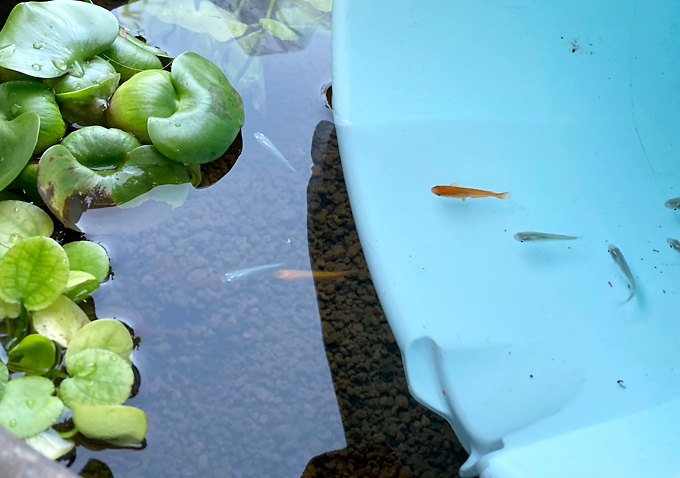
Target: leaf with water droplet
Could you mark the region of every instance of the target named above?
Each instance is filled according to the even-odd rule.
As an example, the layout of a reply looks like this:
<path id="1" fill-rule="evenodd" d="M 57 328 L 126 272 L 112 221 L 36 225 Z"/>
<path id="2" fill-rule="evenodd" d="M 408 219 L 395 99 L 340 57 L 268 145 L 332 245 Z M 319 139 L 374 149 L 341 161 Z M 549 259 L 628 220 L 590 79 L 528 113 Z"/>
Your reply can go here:
<path id="1" fill-rule="evenodd" d="M 36 435 L 51 426 L 60 415 L 63 409 L 63 404 L 59 398 L 54 395 L 54 387 L 51 381 L 43 377 L 31 376 L 23 376 L 9 381 L 5 387 L 5 391 L 0 400 L 0 424 L 20 438 L 25 438 Z M 26 404 L 32 403 L 31 408 Z"/>
<path id="2" fill-rule="evenodd" d="M 89 322 L 88 317 L 78 305 L 68 298 L 62 295 L 55 300 L 50 306 L 42 310 L 33 312 L 32 317 L 33 326 L 36 332 L 54 341 L 62 347 L 68 347 L 73 336 L 84 326 Z"/>
<path id="3" fill-rule="evenodd" d="M 132 368 L 129 362 L 122 360 L 111 361 L 111 356 L 115 356 L 115 353 L 104 349 L 88 348 L 70 356 L 66 363 L 67 370 L 70 376 L 62 382 L 59 388 L 59 396 L 70 409 L 79 404 L 94 405 L 120 405 L 128 398 L 134 379 Z"/>
<path id="4" fill-rule="evenodd" d="M 53 229 L 53 224 L 52 220 L 48 214 L 38 207 L 22 201 L 10 200 L 5 201 L 0 201 L 0 257 L 2 257 L 8 249 L 18 242 L 12 239 L 18 237 L 22 239 L 37 236 L 51 236 Z"/>
<path id="5" fill-rule="evenodd" d="M 51 340 L 43 336 L 36 334 L 30 334 L 15 346 L 8 351 L 8 367 L 14 371 L 25 372 L 38 375 L 42 375 L 54 366 L 56 358 L 56 348 Z"/>
<path id="6" fill-rule="evenodd" d="M 25 239 L 10 248 L 0 260 L 0 299 L 10 303 L 22 302 L 28 310 L 35 311 L 47 308 L 60 296 L 68 279 L 69 270 L 68 265 L 64 265 L 63 259 L 67 256 L 62 247 L 54 240 L 46 237 L 37 236 Z"/>
<path id="7" fill-rule="evenodd" d="M 65 354 L 65 360 L 85 349 L 92 348 L 96 348 L 108 350 L 129 361 L 133 348 L 133 343 L 132 338 L 128 330 L 123 323 L 114 319 L 100 319 L 91 322 L 78 331 L 73 337 Z"/>
<path id="8" fill-rule="evenodd" d="M 9 50 L 14 50 L 11 55 L 0 52 L 0 66 L 41 78 L 54 78 L 62 75 L 65 69 L 56 67 L 53 61 L 63 61 L 68 69 L 77 62 L 91 58 L 107 48 L 113 41 L 118 33 L 118 23 L 114 15 L 105 9 L 85 2 L 52 1 L 54 2 L 29 2 L 21 3 L 12 10 L 0 33 L 0 45 L 14 45 Z M 43 45 L 49 45 L 49 48 L 34 48 L 37 37 Z M 42 64 L 42 69 L 37 72 L 32 68 L 32 64 Z"/>

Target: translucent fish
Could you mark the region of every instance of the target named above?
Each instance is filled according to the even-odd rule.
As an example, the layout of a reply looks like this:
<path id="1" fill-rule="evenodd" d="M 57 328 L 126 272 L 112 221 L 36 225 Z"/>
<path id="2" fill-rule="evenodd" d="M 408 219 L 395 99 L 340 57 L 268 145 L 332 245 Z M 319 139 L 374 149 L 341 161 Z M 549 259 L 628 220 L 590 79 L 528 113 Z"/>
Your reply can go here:
<path id="1" fill-rule="evenodd" d="M 261 274 L 273 270 L 281 268 L 284 264 L 282 263 L 273 263 L 251 267 L 228 272 L 221 276 L 220 280 L 224 283 L 231 282 L 235 282 L 246 278 L 251 276 Z"/>
<path id="2" fill-rule="evenodd" d="M 631 291 L 629 296 L 625 302 L 628 302 L 634 295 L 636 291 L 636 284 L 634 278 L 628 265 L 620 249 L 616 246 L 612 244 L 609 244 L 608 249 L 610 254 L 616 263 L 625 275 L 629 282 L 630 291 Z"/>
<path id="3" fill-rule="evenodd" d="M 670 246 L 672 248 L 678 252 L 680 252 L 680 241 L 676 239 L 672 238 L 667 238 L 667 242 Z"/>
<path id="4" fill-rule="evenodd" d="M 520 242 L 548 241 L 571 240 L 575 240 L 580 238 L 575 236 L 556 234 L 529 231 L 514 233 L 514 239 Z"/>
<path id="5" fill-rule="evenodd" d="M 297 172 L 295 168 L 292 165 L 276 146 L 272 142 L 267 136 L 260 132 L 255 132 L 254 136 L 258 142 L 267 148 L 284 164 L 293 172 Z"/>
<path id="6" fill-rule="evenodd" d="M 680 197 L 676 197 L 678 198 L 673 198 L 666 201 L 665 203 L 665 207 L 676 210 L 680 208 Z"/>
<path id="7" fill-rule="evenodd" d="M 304 270 L 280 269 L 273 274 L 277 278 L 287 280 L 297 280 L 310 278 L 317 279 L 325 279 L 338 278 L 350 274 L 355 271 L 348 270 L 342 271 L 322 271 Z"/>

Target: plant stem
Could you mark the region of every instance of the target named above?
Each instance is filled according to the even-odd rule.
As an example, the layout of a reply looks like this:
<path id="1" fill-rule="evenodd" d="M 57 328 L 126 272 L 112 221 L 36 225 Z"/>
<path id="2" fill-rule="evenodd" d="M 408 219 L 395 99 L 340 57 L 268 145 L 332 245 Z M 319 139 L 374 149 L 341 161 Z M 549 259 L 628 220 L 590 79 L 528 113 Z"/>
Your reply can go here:
<path id="1" fill-rule="evenodd" d="M 239 0 L 239 2 L 236 7 L 236 8 L 231 11 L 234 13 L 234 15 L 238 15 L 245 4 L 246 2 L 246 0 Z"/>
<path id="2" fill-rule="evenodd" d="M 265 18 L 269 19 L 271 16 L 275 2 L 277 1 L 275 0 L 271 0 Z"/>

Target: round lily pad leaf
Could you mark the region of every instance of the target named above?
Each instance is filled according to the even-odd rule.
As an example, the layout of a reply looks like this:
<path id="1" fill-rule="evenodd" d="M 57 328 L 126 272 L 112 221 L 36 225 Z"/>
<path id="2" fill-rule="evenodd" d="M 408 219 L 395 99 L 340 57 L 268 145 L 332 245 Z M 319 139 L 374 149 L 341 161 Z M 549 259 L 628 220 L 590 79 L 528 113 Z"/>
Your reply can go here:
<path id="1" fill-rule="evenodd" d="M 100 126 L 89 126 L 76 130 L 65 137 L 61 144 L 68 149 L 77 161 L 82 165 L 92 169 L 114 167 L 122 163 L 129 152 L 142 145 L 137 138 L 128 132 L 113 128 L 107 128 Z"/>
<path id="2" fill-rule="evenodd" d="M 42 198 L 50 209 L 60 220 L 66 226 L 77 230 L 77 224 L 84 210 L 123 204 L 149 191 L 157 186 L 168 184 L 185 184 L 190 182 L 186 168 L 182 165 L 170 160 L 162 155 L 152 146 L 141 146 L 130 151 L 119 165 L 105 169 L 91 169 L 79 163 L 65 146 L 55 145 L 46 151 L 40 159 L 37 184 Z"/>
<path id="3" fill-rule="evenodd" d="M 154 115 L 148 119 L 148 132 L 154 146 L 164 155 L 173 160 L 183 163 L 205 163 L 220 157 L 233 142 L 244 123 L 244 112 L 242 99 L 219 68 L 208 60 L 193 52 L 186 52 L 179 55 L 172 64 L 172 80 L 177 93 L 178 104 L 175 113 L 166 117 Z"/>
<path id="4" fill-rule="evenodd" d="M 78 77 L 68 73 L 62 77 L 54 80 L 45 80 L 45 82 L 54 82 L 53 89 L 56 95 L 72 93 L 83 90 L 98 85 L 111 78 L 118 75 L 114 67 L 104 59 L 99 57 L 95 57 L 88 60 L 83 63 L 83 75 Z"/>
<path id="5" fill-rule="evenodd" d="M 29 201 L 36 205 L 44 205 L 43 201 L 38 192 L 37 187 L 37 160 L 33 161 L 30 161 L 15 180 L 9 187 L 12 189 L 20 190 L 23 196 L 22 198 L 20 195 L 20 200 L 25 201 Z"/>
<path id="6" fill-rule="evenodd" d="M 87 272 L 74 270 L 70 270 L 68 280 L 63 293 L 67 297 L 75 302 L 81 301 L 88 297 L 99 287 L 100 283 L 93 275 Z"/>
<path id="7" fill-rule="evenodd" d="M 100 319 L 91 322 L 78 331 L 71 340 L 65 355 L 65 360 L 69 360 L 71 356 L 75 355 L 85 349 L 92 348 L 108 350 L 117 354 L 128 361 L 133 349 L 133 343 L 132 338 L 128 330 L 123 323 L 114 319 Z"/>
<path id="8" fill-rule="evenodd" d="M 28 310 L 37 311 L 50 306 L 60 295 L 67 281 L 69 272 L 69 265 L 66 253 L 60 245 L 52 239 L 40 236 L 35 236 L 20 241 L 8 250 L 0 260 L 0 299 L 10 303 L 22 302 Z"/>
<path id="9" fill-rule="evenodd" d="M 147 124 L 150 117 L 166 118 L 174 114 L 177 108 L 177 97 L 170 72 L 163 70 L 146 70 L 135 75 L 119 87 L 111 98 L 107 114 L 109 125 L 132 133 L 144 143 L 151 143 L 150 139 Z"/>
<path id="10" fill-rule="evenodd" d="M 159 58 L 151 51 L 140 46 L 139 43 L 144 43 L 129 35 L 125 30 L 121 30 L 111 46 L 101 54 L 110 61 L 115 69 L 120 73 L 122 82 L 126 81 L 141 71 L 155 69 L 162 69 L 163 66 Z"/>
<path id="11" fill-rule="evenodd" d="M 99 244 L 89 241 L 75 241 L 67 244 L 63 246 L 68 256 L 71 269 L 80 271 L 84 271 L 92 275 L 100 283 L 104 281 L 109 273 L 109 259 L 105 249 Z"/>
<path id="12" fill-rule="evenodd" d="M 10 121 L 0 120 L 0 190 L 6 188 L 14 179 L 18 177 L 28 162 L 37 143 L 40 126 L 40 119 L 37 113 L 33 112 L 25 112 L 14 119 Z"/>
<path id="13" fill-rule="evenodd" d="M 70 356 L 66 363 L 67 370 L 70 376 L 61 383 L 59 390 L 60 397 L 68 407 L 73 409 L 75 405 L 120 405 L 129 397 L 134 379 L 131 364 L 115 353 L 104 349 L 89 348 Z"/>
<path id="14" fill-rule="evenodd" d="M 37 236 L 51 236 L 54 227 L 52 220 L 48 214 L 38 207 L 22 201 L 12 200 L 0 201 L 0 258 L 11 247 L 21 239 Z"/>
<path id="15" fill-rule="evenodd" d="M 26 376 L 11 380 L 5 386 L 5 391 L 0 400 L 0 424 L 9 431 L 20 438 L 26 438 L 36 435 L 49 427 L 58 419 L 63 409 L 63 404 L 59 398 L 54 395 L 54 386 L 51 380 L 43 377 L 31 376 Z"/>
<path id="16" fill-rule="evenodd" d="M 79 432 L 89 438 L 104 441 L 117 446 L 131 446 L 140 444 L 146 435 L 147 427 L 147 418 L 143 411 L 134 407 L 119 405 L 100 406 L 86 405 L 76 405 L 73 409 L 73 421 Z"/>
<path id="17" fill-rule="evenodd" d="M 8 352 L 8 365 L 12 370 L 26 372 L 34 374 L 42 375 L 54 366 L 56 358 L 56 348 L 53 342 L 45 337 L 37 334 L 31 334 L 26 337 Z"/>
<path id="18" fill-rule="evenodd" d="M 105 9 L 90 3 L 65 0 L 56 0 L 48 2 L 27 2 L 18 4 L 11 12 L 4 26 L 0 32 L 0 66 L 21 72 L 37 78 L 53 78 L 61 76 L 69 71 L 77 73 L 82 70 L 81 63 L 93 57 L 110 46 L 118 34 L 118 23 L 114 15 Z"/>
<path id="19" fill-rule="evenodd" d="M 50 306 L 42 310 L 33 312 L 31 317 L 33 326 L 36 332 L 54 341 L 61 346 L 65 348 L 69 345 L 70 341 L 77 331 L 90 322 L 84 311 L 70 299 L 62 295 L 57 298 Z"/>
<path id="20" fill-rule="evenodd" d="M 39 82 L 25 81 L 13 81 L 0 84 L 0 117 L 11 120 L 26 112 L 36 112 L 40 118 L 39 125 L 39 132 L 34 152 L 38 153 L 43 151 L 48 147 L 58 142 L 63 136 L 65 132 L 65 124 L 53 93 L 49 88 Z M 32 137 L 29 132 L 28 142 Z"/>

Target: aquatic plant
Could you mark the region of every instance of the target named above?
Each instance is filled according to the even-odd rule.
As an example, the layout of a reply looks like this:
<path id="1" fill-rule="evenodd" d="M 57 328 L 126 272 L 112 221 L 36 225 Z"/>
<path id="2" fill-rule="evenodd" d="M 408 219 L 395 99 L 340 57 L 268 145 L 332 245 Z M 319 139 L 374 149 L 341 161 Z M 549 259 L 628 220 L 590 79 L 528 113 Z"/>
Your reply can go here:
<path id="1" fill-rule="evenodd" d="M 49 456 L 57 457 L 71 449 L 73 444 L 49 431 L 60 417 L 65 406 L 72 410 L 74 427 L 66 436 L 70 437 L 76 433 L 117 446 L 131 446 L 141 443 L 146 432 L 146 418 L 143 411 L 122 406 L 131 393 L 134 377 L 130 360 L 133 344 L 129 331 L 121 322 L 111 319 L 90 320 L 77 303 L 91 294 L 109 274 L 109 261 L 105 250 L 96 243 L 82 241 L 61 245 L 49 237 L 53 232 L 53 223 L 49 216 L 38 207 L 21 201 L 0 201 L 0 320 L 5 329 L 1 339 L 7 350 L 7 364 L 0 362 L 0 425 Z M 10 372 L 23 373 L 22 377 L 10 378 Z M 57 388 L 52 380 L 62 379 Z"/>
<path id="2" fill-rule="evenodd" d="M 173 60 L 162 51 L 128 34 L 110 12 L 93 4 L 71 0 L 21 3 L 13 9 L 0 33 L 0 77 L 6 81 L 0 85 L 0 145 L 3 149 L 0 179 L 0 191 L 8 187 L 35 201 L 42 201 L 68 227 L 77 229 L 76 224 L 84 210 L 124 204 L 160 185 L 200 183 L 200 169 L 190 165 L 206 163 L 222 156 L 233 142 L 244 122 L 243 104 L 240 97 L 219 68 L 198 54 L 187 52 Z M 67 129 L 67 122 L 77 129 L 60 143 Z M 41 153 L 40 162 L 29 163 L 32 155 Z M 99 126 L 93 129 L 78 129 L 84 126 Z"/>

